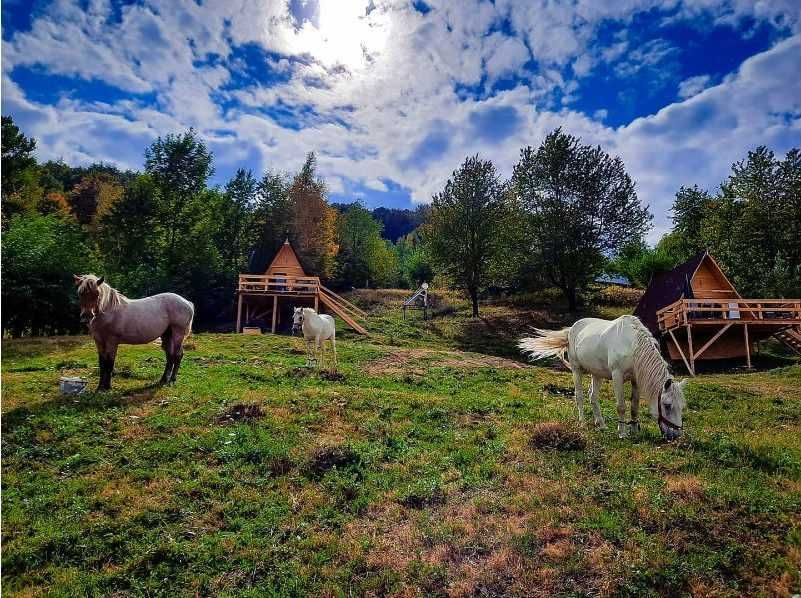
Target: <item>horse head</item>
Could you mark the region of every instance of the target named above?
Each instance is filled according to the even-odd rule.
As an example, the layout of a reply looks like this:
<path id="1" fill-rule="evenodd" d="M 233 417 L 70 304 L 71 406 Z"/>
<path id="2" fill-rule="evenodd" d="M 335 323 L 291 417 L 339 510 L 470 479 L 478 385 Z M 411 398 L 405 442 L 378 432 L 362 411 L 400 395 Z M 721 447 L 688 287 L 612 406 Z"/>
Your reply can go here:
<path id="1" fill-rule="evenodd" d="M 658 424 L 663 436 L 668 440 L 673 440 L 682 435 L 682 413 L 686 403 L 683 392 L 687 383 L 686 379 L 675 384 L 672 378 L 668 377 L 661 389 L 656 402 L 656 413 Z"/>
<path id="2" fill-rule="evenodd" d="M 104 283 L 104 277 L 97 277 L 91 274 L 81 276 L 79 275 L 74 275 L 74 281 L 76 285 L 80 306 L 80 319 L 82 323 L 87 323 L 97 314 L 100 297 L 100 288 Z"/>
<path id="3" fill-rule="evenodd" d="M 292 333 L 293 335 L 301 331 L 303 326 L 304 318 L 303 308 L 295 307 L 293 313 L 293 318 Z"/>

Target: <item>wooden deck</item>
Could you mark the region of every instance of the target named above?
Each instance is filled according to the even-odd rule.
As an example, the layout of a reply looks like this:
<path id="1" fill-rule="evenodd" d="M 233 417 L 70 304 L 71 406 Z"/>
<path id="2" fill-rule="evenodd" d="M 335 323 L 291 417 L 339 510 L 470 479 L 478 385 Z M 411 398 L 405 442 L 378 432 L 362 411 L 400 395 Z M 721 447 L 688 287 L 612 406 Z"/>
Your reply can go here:
<path id="1" fill-rule="evenodd" d="M 750 299 L 736 298 L 714 299 L 704 298 L 700 299 L 681 299 L 657 311 L 657 322 L 662 336 L 673 342 L 667 346 L 671 354 L 680 357 L 689 371 L 695 374 L 695 361 L 704 354 L 704 358 L 727 357 L 745 354 L 749 368 L 751 364 L 751 343 L 788 331 L 795 335 L 794 329 L 801 326 L 801 299 Z"/>
<path id="2" fill-rule="evenodd" d="M 246 309 L 246 322 L 251 316 L 245 298 L 250 297 L 272 298 L 272 333 L 276 331 L 279 297 L 312 298 L 315 311 L 319 311 L 321 303 L 359 333 L 367 335 L 367 329 L 357 321 L 363 320 L 368 316 L 365 312 L 353 304 L 321 284 L 319 277 L 310 276 L 240 274 L 236 293 L 238 297 L 236 331 L 241 331 L 243 302 Z M 252 314 L 256 317 L 266 314 L 269 307 L 260 314 Z"/>

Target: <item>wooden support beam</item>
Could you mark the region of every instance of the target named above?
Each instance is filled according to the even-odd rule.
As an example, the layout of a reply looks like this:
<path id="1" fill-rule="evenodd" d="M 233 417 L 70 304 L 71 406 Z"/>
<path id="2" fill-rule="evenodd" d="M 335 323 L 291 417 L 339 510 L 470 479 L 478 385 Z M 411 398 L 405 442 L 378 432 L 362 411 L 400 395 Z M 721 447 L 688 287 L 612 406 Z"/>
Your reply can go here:
<path id="1" fill-rule="evenodd" d="M 752 365 L 751 364 L 751 351 L 749 339 L 749 335 L 748 324 L 744 324 L 744 335 L 746 351 L 747 361 L 747 369 L 751 369 Z"/>
<path id="2" fill-rule="evenodd" d="M 319 293 L 316 293 L 314 297 L 314 308 L 315 312 L 319 313 Z"/>
<path id="3" fill-rule="evenodd" d="M 686 328 L 688 343 L 688 350 L 690 358 L 690 370 L 692 375 L 695 376 L 695 362 L 693 349 L 691 325 L 687 323 Z"/>
<path id="4" fill-rule="evenodd" d="M 669 334 L 675 345 L 688 371 L 694 377 L 694 373 L 688 362 L 688 361 L 680 345 L 674 335 L 672 330 L 669 330 Z"/>
<path id="5" fill-rule="evenodd" d="M 272 325 L 272 333 L 275 334 L 276 330 L 277 306 L 278 308 L 278 298 L 276 294 L 273 298 L 273 302 Z"/>
<path id="6" fill-rule="evenodd" d="M 722 328 L 694 354 L 693 359 L 696 359 L 718 339 L 723 333 L 730 328 L 733 324 L 730 323 Z"/>
<path id="7" fill-rule="evenodd" d="M 241 317 L 243 297 L 241 292 L 238 297 L 237 318 L 236 323 L 236 327 L 235 332 L 238 333 L 241 331 Z"/>

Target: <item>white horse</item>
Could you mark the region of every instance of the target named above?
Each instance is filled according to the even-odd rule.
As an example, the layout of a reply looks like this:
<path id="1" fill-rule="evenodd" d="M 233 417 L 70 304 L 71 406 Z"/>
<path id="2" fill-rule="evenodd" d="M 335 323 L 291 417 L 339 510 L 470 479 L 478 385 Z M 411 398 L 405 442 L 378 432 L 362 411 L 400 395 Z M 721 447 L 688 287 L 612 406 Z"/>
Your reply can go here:
<path id="1" fill-rule="evenodd" d="M 336 372 L 337 364 L 335 320 L 332 316 L 325 314 L 320 315 L 312 308 L 294 308 L 292 334 L 302 330 L 306 346 L 307 356 L 307 366 L 313 362 L 317 365 L 316 353 L 319 349 L 321 354 L 320 367 L 324 366 L 325 341 L 330 340 L 333 352 L 333 372 Z"/>
<path id="2" fill-rule="evenodd" d="M 598 400 L 598 395 L 603 379 L 611 379 L 617 404 L 619 438 L 628 436 L 628 425 L 634 431 L 639 430 L 639 400 L 642 392 L 648 401 L 651 414 L 657 421 L 663 436 L 669 440 L 679 437 L 682 431 L 682 413 L 685 403 L 683 392 L 687 380 L 675 383 L 652 335 L 637 317 L 625 315 L 612 321 L 590 318 L 581 319 L 572 326 L 558 331 L 535 330 L 538 336 L 520 339 L 518 347 L 535 359 L 557 356 L 572 370 L 575 388 L 575 396 L 580 422 L 584 422 L 582 376 L 586 372 L 592 375 L 590 394 L 595 424 L 602 429 L 606 428 Z M 631 421 L 625 422 L 626 409 L 624 394 L 624 381 L 632 382 Z"/>

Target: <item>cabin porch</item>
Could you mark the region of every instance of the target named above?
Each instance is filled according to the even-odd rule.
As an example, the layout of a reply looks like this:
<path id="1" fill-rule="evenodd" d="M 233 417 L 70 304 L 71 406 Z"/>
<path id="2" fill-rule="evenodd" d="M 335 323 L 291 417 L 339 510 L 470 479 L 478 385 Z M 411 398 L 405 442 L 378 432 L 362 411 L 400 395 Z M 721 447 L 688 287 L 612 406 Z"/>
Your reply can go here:
<path id="1" fill-rule="evenodd" d="M 801 299 L 750 299 L 736 298 L 714 299 L 687 299 L 683 298 L 657 311 L 657 324 L 662 337 L 666 343 L 671 358 L 682 360 L 689 371 L 694 375 L 696 359 L 717 359 L 745 357 L 747 366 L 751 368 L 751 355 L 754 344 L 786 330 L 792 331 L 801 326 Z"/>

